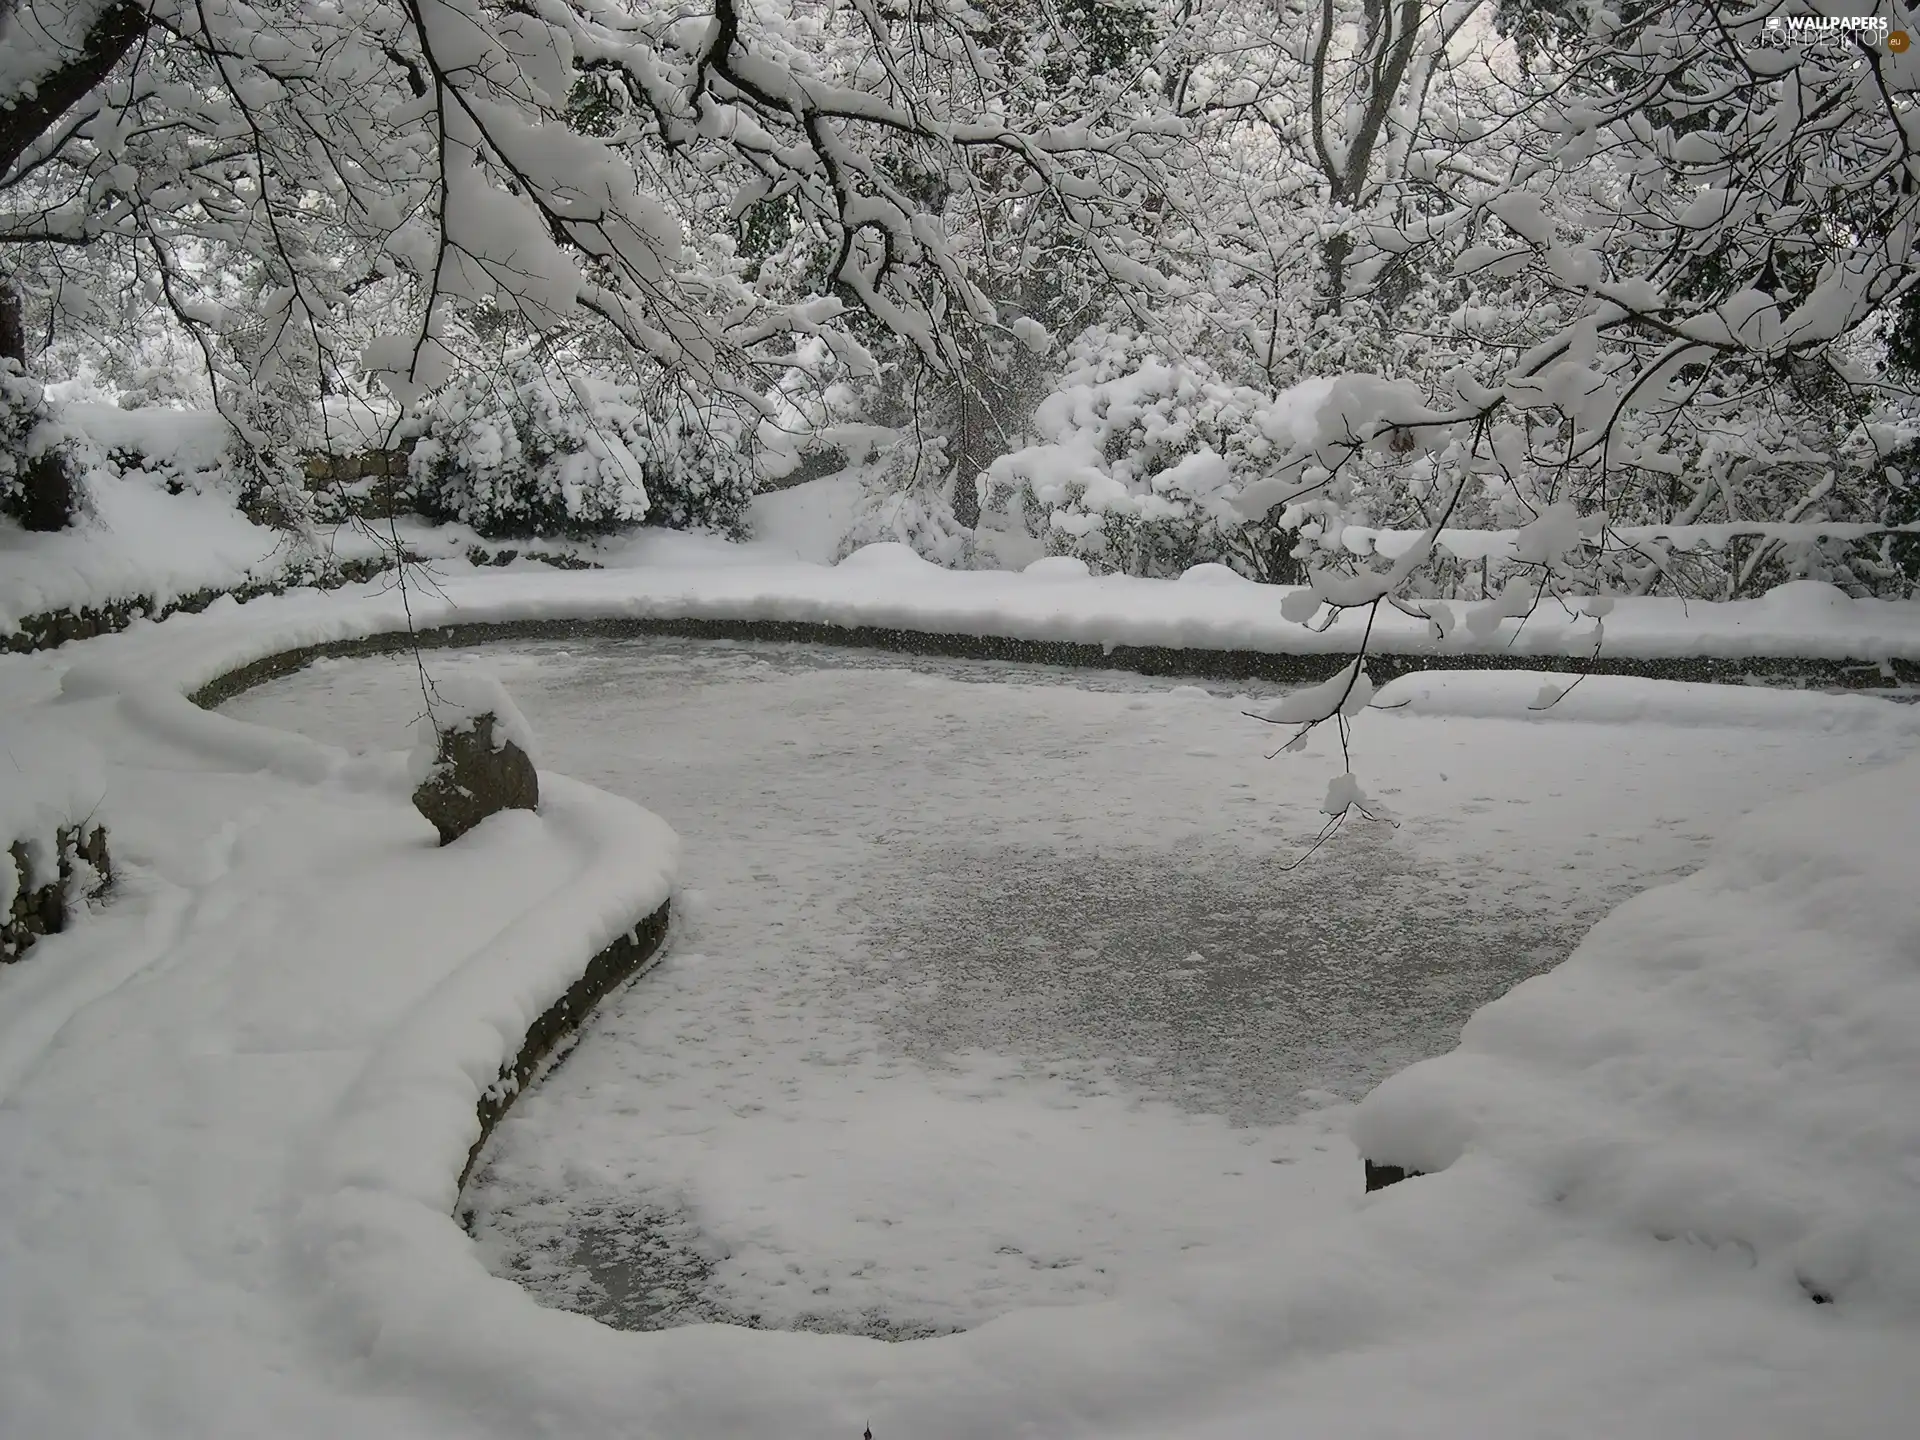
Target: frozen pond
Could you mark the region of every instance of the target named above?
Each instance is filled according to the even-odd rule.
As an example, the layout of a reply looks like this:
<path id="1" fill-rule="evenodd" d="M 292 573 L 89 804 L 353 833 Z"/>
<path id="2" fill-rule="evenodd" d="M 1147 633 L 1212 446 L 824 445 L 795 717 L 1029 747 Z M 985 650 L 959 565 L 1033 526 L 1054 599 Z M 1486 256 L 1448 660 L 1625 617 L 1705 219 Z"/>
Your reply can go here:
<path id="1" fill-rule="evenodd" d="M 709 1320 L 910 1337 L 969 1327 L 1008 1311 L 1155 1286 L 1183 1265 L 1230 1261 L 1256 1234 L 1353 1201 L 1360 1166 L 1337 1129 L 1338 1105 L 1414 1059 L 1446 1049 L 1472 1009 L 1563 957 L 1589 923 L 1624 895 L 1697 862 L 1706 833 L 1773 794 L 1878 758 L 1861 740 L 1809 731 L 1362 717 L 1354 765 L 1396 823 L 1354 824 L 1301 866 L 1338 753 L 1329 742 L 1268 761 L 1277 732 L 1244 717 L 1245 696 L 1123 675 L 774 646 L 652 639 L 526 644 L 428 655 L 437 673 L 475 665 L 502 675 L 542 738 L 544 764 L 631 797 L 667 817 L 685 843 L 675 934 L 662 966 L 609 1000 L 574 1053 L 502 1123 L 464 1200 L 490 1264 L 550 1302 L 639 1329 Z M 226 712 L 361 748 L 399 748 L 422 701 L 410 659 L 323 662 L 230 703 Z"/>

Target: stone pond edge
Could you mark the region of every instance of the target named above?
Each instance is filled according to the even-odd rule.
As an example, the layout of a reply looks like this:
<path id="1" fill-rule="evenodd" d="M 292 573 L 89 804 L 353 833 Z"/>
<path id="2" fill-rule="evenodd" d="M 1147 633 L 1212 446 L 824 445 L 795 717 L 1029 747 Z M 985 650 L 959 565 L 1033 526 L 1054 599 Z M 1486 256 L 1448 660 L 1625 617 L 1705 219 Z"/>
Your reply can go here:
<path id="1" fill-rule="evenodd" d="M 471 1147 L 459 1177 L 458 1192 L 463 1194 L 494 1128 L 549 1060 L 564 1059 L 565 1051 L 602 1000 L 623 984 L 649 969 L 659 960 L 670 931 L 670 897 L 593 957 L 562 997 L 532 1021 L 516 1057 L 502 1068 L 498 1080 L 483 1093 L 476 1108 L 481 1131 Z"/>
<path id="2" fill-rule="evenodd" d="M 508 621 L 475 621 L 386 631 L 299 646 L 247 663 L 200 686 L 189 698 L 209 709 L 256 685 L 297 671 L 315 660 L 388 653 L 412 647 L 435 648 L 513 641 L 660 636 L 816 644 L 935 656 L 1128 671 L 1152 676 L 1312 683 L 1327 679 L 1352 661 L 1346 652 L 1309 653 L 1051 641 L 832 622 L 659 616 L 602 616 Z M 1366 664 L 1377 685 L 1413 672 L 1434 669 L 1554 671 L 1716 683 L 1746 683 L 1755 680 L 1871 688 L 1920 683 L 1920 662 L 1898 659 L 1879 661 L 1761 656 L 1644 658 L 1603 655 L 1590 662 L 1579 657 L 1510 653 L 1369 651 Z"/>
<path id="3" fill-rule="evenodd" d="M 671 896 L 593 956 L 563 995 L 530 1022 L 516 1054 L 502 1064 L 496 1080 L 483 1091 L 475 1108 L 480 1132 L 471 1146 L 458 1179 L 457 1194 L 463 1194 L 485 1146 L 501 1119 L 548 1062 L 559 1060 L 602 999 L 659 961 L 670 930 Z M 389 653 L 408 648 L 416 638 L 405 631 L 389 631 L 348 640 L 298 647 L 265 657 L 223 673 L 189 693 L 188 700 L 209 711 L 250 689 L 296 671 L 324 655 Z M 421 643 L 457 644 L 445 635 L 436 642 L 422 638 Z M 487 627 L 441 627 L 446 633 Z"/>

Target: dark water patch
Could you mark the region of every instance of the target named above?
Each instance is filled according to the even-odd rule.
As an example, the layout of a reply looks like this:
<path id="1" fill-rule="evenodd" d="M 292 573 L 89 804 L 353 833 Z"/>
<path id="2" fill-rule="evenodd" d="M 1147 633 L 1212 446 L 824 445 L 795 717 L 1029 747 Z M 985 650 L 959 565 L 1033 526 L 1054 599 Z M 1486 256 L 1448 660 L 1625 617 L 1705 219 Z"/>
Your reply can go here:
<path id="1" fill-rule="evenodd" d="M 930 857 L 916 884 L 900 884 L 900 909 L 872 921 L 866 937 L 870 983 L 887 985 L 895 1000 L 878 1018 L 888 1039 L 919 1060 L 973 1050 L 1030 1057 L 1042 1066 L 1075 1061 L 1119 1075 L 1134 1089 L 1243 1123 L 1277 1123 L 1301 1111 L 1303 1091 L 1354 1098 L 1407 1064 L 1451 1048 L 1472 1011 L 1565 958 L 1594 915 L 1547 912 L 1483 892 L 1470 897 L 1409 869 L 1387 844 L 1351 846 L 1311 868 L 1285 870 L 1290 854 L 1170 857 L 1165 851 L 1119 849 L 1083 854 L 1007 849 Z"/>

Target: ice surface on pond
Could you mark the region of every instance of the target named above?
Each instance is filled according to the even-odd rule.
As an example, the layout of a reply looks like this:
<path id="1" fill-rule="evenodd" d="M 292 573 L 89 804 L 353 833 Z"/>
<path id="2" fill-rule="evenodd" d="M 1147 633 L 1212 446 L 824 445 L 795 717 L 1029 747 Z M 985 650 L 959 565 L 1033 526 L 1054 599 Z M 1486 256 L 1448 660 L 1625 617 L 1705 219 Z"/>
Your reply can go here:
<path id="1" fill-rule="evenodd" d="M 635 1328 L 712 1320 L 908 1337 L 966 1328 L 1011 1310 L 1152 1288 L 1183 1265 L 1231 1261 L 1256 1235 L 1350 1204 L 1360 1168 L 1330 1109 L 1412 1060 L 1449 1048 L 1472 1009 L 1564 956 L 1588 924 L 1622 895 L 1698 860 L 1706 831 L 1777 792 L 1869 762 L 1885 736 L 1362 716 L 1353 765 L 1398 823 L 1351 826 L 1303 866 L 1328 780 L 1344 768 L 1329 738 L 1268 762 L 1277 732 L 1242 714 L 1273 699 L 1111 674 L 776 646 L 584 640 L 428 655 L 435 673 L 498 673 L 529 718 L 549 766 L 635 798 L 668 818 L 686 843 L 674 941 L 661 968 L 607 1002 L 575 1053 L 502 1124 L 465 1199 L 490 1263 L 553 1302 Z M 230 712 L 357 746 L 398 749 L 421 700 L 411 660 L 330 661 L 238 700 Z"/>

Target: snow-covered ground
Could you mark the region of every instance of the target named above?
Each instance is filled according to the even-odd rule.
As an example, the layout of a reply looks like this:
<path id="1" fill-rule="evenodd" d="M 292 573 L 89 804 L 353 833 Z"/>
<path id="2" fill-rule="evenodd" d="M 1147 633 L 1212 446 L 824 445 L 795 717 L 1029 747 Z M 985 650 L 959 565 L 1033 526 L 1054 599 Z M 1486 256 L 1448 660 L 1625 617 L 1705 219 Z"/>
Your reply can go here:
<path id="1" fill-rule="evenodd" d="M 78 529 L 47 535 L 26 533 L 10 520 L 0 519 L 0 633 L 14 631 L 22 618 L 51 610 L 145 597 L 162 606 L 204 588 L 235 588 L 274 577 L 289 560 L 285 538 L 245 520 L 224 495 L 170 494 L 147 482 L 106 477 L 95 480 L 89 492 L 94 509 Z"/>
<path id="2" fill-rule="evenodd" d="M 862 485 L 856 477 L 832 475 L 783 489 L 763 492 L 754 498 L 749 517 L 754 538 L 769 551 L 792 553 L 800 559 L 830 565 L 840 557 L 842 546 L 853 527 L 862 495 Z"/>
<path id="3" fill-rule="evenodd" d="M 687 832 L 681 929 L 671 954 L 504 1128 L 474 1202 L 491 1206 L 490 1257 L 451 1218 L 477 1091 L 566 974 L 662 892 L 671 844 L 644 811 L 550 773 L 542 815 L 506 817 L 444 852 L 404 802 L 404 706 L 373 664 L 304 676 L 300 724 L 381 752 L 367 757 L 190 708 L 180 692 L 254 655 L 394 623 L 398 597 L 371 589 L 233 605 L 45 655 L 0 657 L 6 735 L 93 752 L 123 880 L 113 904 L 0 974 L 0 1432 L 8 1436 L 848 1436 L 1127 1435 L 1904 1436 L 1920 1398 L 1920 1147 L 1910 1102 L 1920 1066 L 1915 710 L 1872 699 L 1590 680 L 1554 710 L 1530 715 L 1539 676 L 1423 675 L 1390 687 L 1357 727 L 1357 769 L 1401 824 L 1353 833 L 1286 878 L 1335 763 L 1324 746 L 1266 763 L 1267 730 L 1192 688 L 1025 684 L 651 643 L 494 653 L 556 767 L 634 794 Z M 649 569 L 593 574 L 457 574 L 416 605 L 435 620 L 576 614 L 757 613 L 1086 639 L 1274 643 L 1300 631 L 1261 618 L 1272 596 L 1237 582 L 944 575 L 890 548 L 833 570 L 690 541 L 660 546 Z M 606 1200 L 680 1201 L 647 1243 L 694 1250 L 696 1295 L 775 1323 L 880 1318 L 959 1333 L 905 1343 L 710 1324 L 626 1334 L 540 1303 L 485 1267 Z M 1447 1023 L 1623 892 L 1707 857 L 1695 876 L 1626 903 L 1560 967 L 1479 1013 L 1459 1049 L 1391 1078 L 1354 1116 L 1374 1157 L 1444 1172 L 1360 1198 L 1357 1154 L 1312 1090 L 1349 1094 L 1404 1057 L 1445 1047 Z M 1804 590 L 1694 619 L 1696 647 L 1917 645 L 1899 607 L 1859 608 Z M 1687 653 L 1686 618 L 1651 608 L 1619 628 L 1656 651 Z M 1312 906 L 1306 956 L 1243 898 L 1270 886 L 1282 915 Z M 1124 986 L 1088 967 L 1134 943 Z M 1400 902 L 1343 937 L 1340 915 Z"/>

